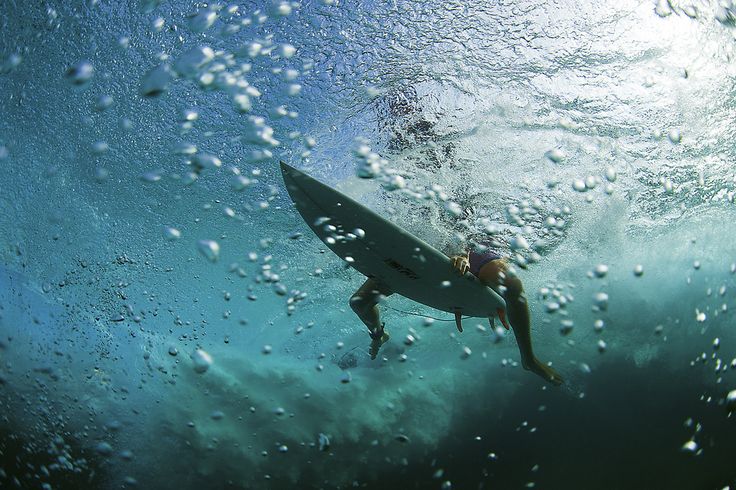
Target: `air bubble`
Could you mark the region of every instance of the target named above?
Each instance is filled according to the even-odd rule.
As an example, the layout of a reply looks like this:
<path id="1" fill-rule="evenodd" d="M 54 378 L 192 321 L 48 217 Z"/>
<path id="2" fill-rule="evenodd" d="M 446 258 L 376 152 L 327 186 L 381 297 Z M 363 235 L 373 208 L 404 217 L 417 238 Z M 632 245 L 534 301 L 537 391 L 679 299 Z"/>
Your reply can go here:
<path id="1" fill-rule="evenodd" d="M 601 353 L 605 352 L 606 348 L 607 350 L 607 346 L 606 342 L 601 339 L 597 343 L 598 351 Z"/>
<path id="2" fill-rule="evenodd" d="M 95 448 L 96 452 L 104 456 L 108 456 L 112 454 L 113 450 L 112 446 L 109 443 L 105 442 L 101 442 L 97 444 Z"/>
<path id="3" fill-rule="evenodd" d="M 189 78 L 195 77 L 203 67 L 214 59 L 215 55 L 214 51 L 209 46 L 198 46 L 189 50 L 177 59 L 173 66 L 174 71 L 180 75 Z"/>
<path id="4" fill-rule="evenodd" d="M 66 76 L 74 85 L 82 85 L 88 82 L 94 75 L 94 68 L 88 61 L 81 61 L 67 69 Z"/>
<path id="5" fill-rule="evenodd" d="M 559 163 L 565 158 L 565 154 L 564 153 L 561 149 L 556 148 L 551 150 L 550 150 L 545 153 L 545 157 L 554 163 Z"/>
<path id="6" fill-rule="evenodd" d="M 141 92 L 144 97 L 156 97 L 161 95 L 168 89 L 168 85 L 174 77 L 169 66 L 166 63 L 159 65 L 147 73 L 143 78 L 141 82 Z"/>
<path id="7" fill-rule="evenodd" d="M 598 264 L 594 269 L 594 273 L 596 277 L 601 278 L 605 277 L 607 274 L 609 269 L 607 265 L 603 264 Z"/>
<path id="8" fill-rule="evenodd" d="M 196 33 L 201 33 L 208 29 L 213 25 L 217 18 L 217 13 L 213 10 L 207 8 L 199 11 L 195 14 L 191 15 L 188 22 L 190 30 Z"/>
<path id="9" fill-rule="evenodd" d="M 612 167 L 608 167 L 605 173 L 605 177 L 608 181 L 612 183 L 616 181 L 617 179 L 617 171 Z"/>
<path id="10" fill-rule="evenodd" d="M 598 319 L 594 321 L 594 330 L 598 333 L 600 333 L 604 328 L 605 324 L 603 320 L 599 319 Z"/>
<path id="11" fill-rule="evenodd" d="M 609 299 L 608 294 L 602 292 L 598 292 L 593 296 L 594 306 L 597 309 L 601 311 L 606 311 L 608 307 L 608 303 Z"/>
<path id="12" fill-rule="evenodd" d="M 113 98 L 108 95 L 101 95 L 97 100 L 95 104 L 95 109 L 101 112 L 106 110 L 113 105 Z"/>
<path id="13" fill-rule="evenodd" d="M 220 246 L 216 241 L 212 240 L 200 240 L 198 243 L 198 248 L 201 254 L 206 257 L 209 261 L 214 262 L 218 261 L 220 250 Z"/>
<path id="14" fill-rule="evenodd" d="M 160 32 L 162 31 L 165 25 L 165 20 L 161 17 L 157 17 L 151 22 L 151 26 L 155 31 Z"/>
<path id="15" fill-rule="evenodd" d="M 729 392 L 726 397 L 726 407 L 729 411 L 730 412 L 736 411 L 736 389 Z M 734 366 L 734 364 L 732 361 L 732 366 Z"/>
<path id="16" fill-rule="evenodd" d="M 581 179 L 575 179 L 572 184 L 573 191 L 574 190 L 578 192 L 583 192 L 587 191 L 587 189 L 585 181 Z"/>
<path id="17" fill-rule="evenodd" d="M 682 140 L 682 135 L 679 129 L 673 128 L 668 133 L 668 138 L 671 143 L 675 144 L 679 144 Z"/>
<path id="18" fill-rule="evenodd" d="M 178 229 L 171 227 L 164 227 L 164 231 L 163 231 L 165 239 L 172 241 L 177 240 L 181 237 L 181 233 Z"/>
<path id="19" fill-rule="evenodd" d="M 470 348 L 468 346 L 464 346 L 462 350 L 461 357 L 463 359 L 467 359 L 471 356 L 472 352 Z"/>
<path id="20" fill-rule="evenodd" d="M 93 144 L 91 149 L 94 154 L 101 154 L 106 153 L 109 149 L 109 145 L 104 141 L 98 141 L 94 143 Z"/>
<path id="21" fill-rule="evenodd" d="M 222 167 L 222 162 L 217 156 L 210 154 L 205 153 L 196 155 L 192 159 L 192 164 L 196 172 L 199 172 L 204 169 L 216 169 Z"/>
<path id="22" fill-rule="evenodd" d="M 192 358 L 194 371 L 199 374 L 202 374 L 206 372 L 212 364 L 213 360 L 209 353 L 201 349 L 196 349 L 190 358 Z"/>
<path id="23" fill-rule="evenodd" d="M 698 445 L 695 441 L 691 440 L 688 440 L 681 448 L 681 450 L 685 452 L 694 453 L 698 450 Z"/>
<path id="24" fill-rule="evenodd" d="M 521 235 L 517 235 L 512 238 L 509 244 L 511 249 L 515 251 L 522 250 L 529 250 L 529 244 L 525 238 Z"/>

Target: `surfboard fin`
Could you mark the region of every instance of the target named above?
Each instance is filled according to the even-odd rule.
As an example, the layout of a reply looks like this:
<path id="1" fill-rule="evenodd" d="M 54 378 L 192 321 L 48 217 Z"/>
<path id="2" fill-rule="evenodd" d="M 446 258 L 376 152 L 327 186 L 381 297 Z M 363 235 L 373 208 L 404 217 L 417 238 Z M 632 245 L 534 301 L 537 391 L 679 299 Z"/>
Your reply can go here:
<path id="1" fill-rule="evenodd" d="M 506 320 L 505 314 L 505 310 L 501 308 L 497 308 L 497 314 L 501 322 L 506 329 L 506 330 L 510 330 L 510 327 Z"/>
<path id="2" fill-rule="evenodd" d="M 459 332 L 463 332 L 462 324 L 461 323 L 462 318 L 462 314 L 459 310 L 455 312 L 455 320 L 456 326 Z"/>

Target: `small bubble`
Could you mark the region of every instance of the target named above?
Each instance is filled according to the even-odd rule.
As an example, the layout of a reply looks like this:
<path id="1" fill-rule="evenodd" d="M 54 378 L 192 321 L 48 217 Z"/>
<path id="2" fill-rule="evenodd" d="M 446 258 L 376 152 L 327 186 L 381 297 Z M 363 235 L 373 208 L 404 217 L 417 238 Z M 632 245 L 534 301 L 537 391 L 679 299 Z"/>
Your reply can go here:
<path id="1" fill-rule="evenodd" d="M 578 192 L 583 192 L 587 191 L 587 189 L 585 181 L 581 179 L 575 179 L 572 184 L 573 191 L 574 190 Z"/>
<path id="2" fill-rule="evenodd" d="M 696 442 L 692 440 L 688 440 L 681 448 L 681 450 L 685 452 L 694 453 L 698 450 L 698 446 Z"/>
<path id="3" fill-rule="evenodd" d="M 545 157 L 554 163 L 560 163 L 564 158 L 565 160 L 565 155 L 563 151 L 559 148 L 555 148 L 550 150 L 545 153 Z"/>
<path id="4" fill-rule="evenodd" d="M 168 85 L 173 78 L 173 75 L 169 66 L 170 65 L 164 63 L 159 65 L 147 73 L 143 78 L 141 82 L 141 92 L 144 97 L 156 97 L 161 95 L 168 89 Z"/>
<path id="5" fill-rule="evenodd" d="M 560 305 L 559 303 L 554 301 L 550 301 L 550 302 L 545 303 L 545 308 L 546 312 L 550 313 L 554 313 L 560 309 Z"/>
<path id="6" fill-rule="evenodd" d="M 599 319 L 598 319 L 594 321 L 594 330 L 597 332 L 595 333 L 600 333 L 604 328 L 605 324 L 603 320 Z"/>
<path id="7" fill-rule="evenodd" d="M 290 4 L 286 2 L 282 2 L 277 6 L 276 13 L 281 16 L 285 16 L 289 15 L 292 11 L 292 8 Z"/>
<path id="8" fill-rule="evenodd" d="M 511 249 L 515 251 L 522 250 L 529 250 L 530 246 L 527 240 L 522 236 L 517 234 L 516 236 L 511 239 L 509 245 Z"/>
<path id="9" fill-rule="evenodd" d="M 94 68 L 88 61 L 81 61 L 76 64 L 68 68 L 66 72 L 66 76 L 74 85 L 82 85 L 88 82 L 94 76 Z"/>
<path id="10" fill-rule="evenodd" d="M 605 177 L 608 181 L 612 183 L 616 181 L 617 179 L 617 171 L 612 167 L 608 167 L 605 173 Z"/>
<path id="11" fill-rule="evenodd" d="M 196 349 L 191 357 L 193 362 L 194 370 L 196 373 L 201 374 L 205 373 L 213 363 L 212 357 L 205 351 L 201 349 Z"/>
<path id="12" fill-rule="evenodd" d="M 212 240 L 200 240 L 198 243 L 198 248 L 201 254 L 205 256 L 209 261 L 214 262 L 218 261 L 220 250 L 220 246 L 216 241 Z"/>
<path id="13" fill-rule="evenodd" d="M 178 352 L 178 349 L 174 346 L 170 346 L 168 350 L 169 355 L 173 356 L 177 356 Z"/>
<path id="14" fill-rule="evenodd" d="M 668 133 L 668 138 L 671 143 L 675 144 L 679 144 L 682 140 L 682 135 L 679 129 L 673 128 Z"/>
<path id="15" fill-rule="evenodd" d="M 205 153 L 193 156 L 192 163 L 195 169 L 195 172 L 199 173 L 204 169 L 216 169 L 222 167 L 222 162 L 217 156 Z"/>
<path id="16" fill-rule="evenodd" d="M 401 433 L 395 436 L 395 439 L 399 442 L 404 443 L 408 443 L 410 442 L 410 438 L 406 435 Z"/>
<path id="17" fill-rule="evenodd" d="M 177 240 L 181 237 L 181 233 L 178 229 L 171 227 L 164 227 L 164 237 L 168 240 L 172 241 Z"/>
<path id="18" fill-rule="evenodd" d="M 607 274 L 609 269 L 607 265 L 603 264 L 599 264 L 594 268 L 594 273 L 596 277 L 601 278 L 605 277 Z"/>
<path id="19" fill-rule="evenodd" d="M 639 277 L 640 277 L 643 275 L 644 271 L 643 267 L 641 264 L 637 264 L 634 268 L 633 272 L 634 276 Z"/>
<path id="20" fill-rule="evenodd" d="M 105 442 L 101 442 L 96 445 L 95 450 L 100 454 L 104 456 L 108 456 L 112 454 L 113 453 L 113 449 L 111 445 L 109 443 Z"/>
<path id="21" fill-rule="evenodd" d="M 732 412 L 736 411 L 736 389 L 729 392 L 726 397 L 726 408 L 731 412 Z M 736 358 L 732 363 L 732 369 L 736 364 Z"/>
<path id="22" fill-rule="evenodd" d="M 296 53 L 296 49 L 293 45 L 289 44 L 285 44 L 281 46 L 281 55 L 285 58 L 290 58 Z"/>
<path id="23" fill-rule="evenodd" d="M 266 355 L 270 354 L 272 351 L 272 346 L 267 344 L 263 346 L 262 351 L 263 354 Z"/>
<path id="24" fill-rule="evenodd" d="M 157 17 L 151 22 L 151 26 L 155 31 L 160 32 L 163 30 L 165 24 L 165 20 L 161 17 Z"/>
<path id="25" fill-rule="evenodd" d="M 594 306 L 597 310 L 606 311 L 608 307 L 608 303 L 609 299 L 608 294 L 602 292 L 598 292 L 593 296 Z"/>
<path id="26" fill-rule="evenodd" d="M 208 29 L 213 25 L 217 18 L 217 14 L 215 11 L 205 7 L 196 13 L 189 16 L 189 29 L 196 33 L 200 33 Z"/>
<path id="27" fill-rule="evenodd" d="M 154 183 L 160 181 L 162 177 L 161 176 L 159 172 L 160 171 L 151 171 L 145 173 L 141 175 L 141 180 L 148 183 Z"/>
<path id="28" fill-rule="evenodd" d="M 108 144 L 104 141 L 98 141 L 93 144 L 91 149 L 93 153 L 97 154 L 101 154 L 106 153 L 109 149 L 109 148 Z"/>
<path id="29" fill-rule="evenodd" d="M 106 110 L 113 105 L 113 98 L 108 95 L 101 95 L 97 100 L 95 104 L 95 109 L 101 112 Z"/>

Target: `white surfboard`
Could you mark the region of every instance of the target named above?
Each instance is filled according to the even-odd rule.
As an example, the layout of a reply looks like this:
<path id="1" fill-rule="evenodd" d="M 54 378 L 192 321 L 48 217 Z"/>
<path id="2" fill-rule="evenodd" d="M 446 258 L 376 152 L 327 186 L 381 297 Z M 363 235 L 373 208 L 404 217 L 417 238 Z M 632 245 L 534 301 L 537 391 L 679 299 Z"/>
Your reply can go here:
<path id="1" fill-rule="evenodd" d="M 470 273 L 460 276 L 452 266 L 450 259 L 433 247 L 340 192 L 318 181 L 281 161 L 281 169 L 287 190 L 297 209 L 307 224 L 331 250 L 365 276 L 378 279 L 394 292 L 415 301 L 439 310 L 475 317 L 496 317 L 498 309 L 505 309 L 505 303 L 497 293 L 484 285 Z"/>

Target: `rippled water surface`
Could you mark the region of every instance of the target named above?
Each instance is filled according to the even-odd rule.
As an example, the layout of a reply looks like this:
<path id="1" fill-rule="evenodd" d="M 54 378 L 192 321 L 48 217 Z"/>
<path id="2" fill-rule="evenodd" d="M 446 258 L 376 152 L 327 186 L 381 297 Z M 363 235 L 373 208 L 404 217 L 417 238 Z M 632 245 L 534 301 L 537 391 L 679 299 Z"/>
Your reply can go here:
<path id="1" fill-rule="evenodd" d="M 736 304 L 736 145 L 736 3 L 717 1 L 322 1 L 212 3 L 174 0 L 1 1 L 0 12 L 0 488 L 62 489 L 95 488 L 450 488 L 720 489 L 736 487 L 736 326 L 733 315 Z M 365 278 L 326 248 L 296 212 L 280 175 L 280 159 L 335 187 L 443 251 L 467 242 L 491 240 L 512 262 L 527 291 L 535 353 L 566 379 L 554 387 L 522 368 L 514 336 L 497 334 L 481 319 L 465 319 L 465 332 L 456 332 L 451 315 L 393 295 L 380 305 L 391 339 L 371 362 L 367 332 L 347 302 Z"/>

